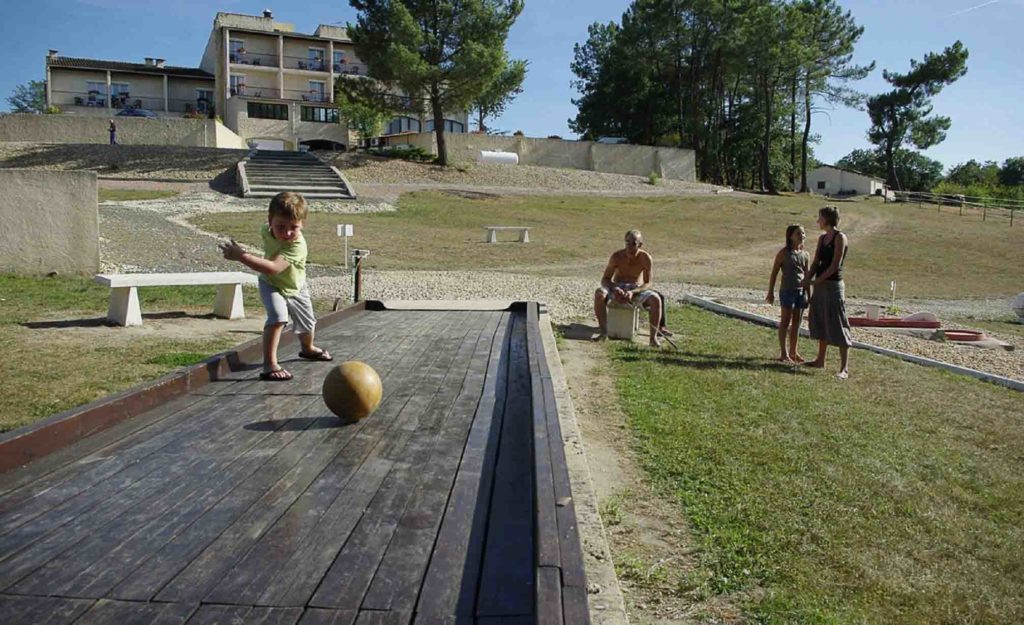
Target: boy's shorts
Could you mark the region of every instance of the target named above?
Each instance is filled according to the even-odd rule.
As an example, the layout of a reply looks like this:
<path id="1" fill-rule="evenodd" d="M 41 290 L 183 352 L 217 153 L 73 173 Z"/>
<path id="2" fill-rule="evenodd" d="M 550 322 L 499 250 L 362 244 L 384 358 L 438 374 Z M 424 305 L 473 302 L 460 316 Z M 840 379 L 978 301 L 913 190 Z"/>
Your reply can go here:
<path id="1" fill-rule="evenodd" d="M 309 292 L 305 287 L 297 294 L 291 297 L 285 297 L 275 288 L 261 279 L 258 283 L 260 296 L 267 313 L 265 327 L 285 323 L 292 322 L 294 332 L 301 334 L 311 333 L 315 327 L 316 323 Z"/>
<path id="2" fill-rule="evenodd" d="M 805 289 L 781 289 L 779 293 L 779 299 L 781 307 L 792 309 L 806 309 L 808 306 Z"/>

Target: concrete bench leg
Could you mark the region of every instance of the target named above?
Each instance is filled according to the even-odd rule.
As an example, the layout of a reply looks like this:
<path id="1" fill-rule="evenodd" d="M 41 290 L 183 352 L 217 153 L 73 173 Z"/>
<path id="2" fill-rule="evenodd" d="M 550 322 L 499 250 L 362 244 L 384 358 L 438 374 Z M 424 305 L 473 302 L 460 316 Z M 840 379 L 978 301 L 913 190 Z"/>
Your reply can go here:
<path id="1" fill-rule="evenodd" d="M 221 318 L 232 320 L 245 318 L 244 307 L 241 284 L 229 284 L 225 285 L 218 285 L 216 295 L 214 307 L 214 315 Z"/>
<path id="2" fill-rule="evenodd" d="M 529 243 L 529 237 L 528 230 L 522 230 L 520 236 L 519 241 L 523 243 Z"/>
<path id="3" fill-rule="evenodd" d="M 489 243 L 497 243 L 496 232 L 495 230 L 488 230 L 487 241 Z"/>
<path id="4" fill-rule="evenodd" d="M 111 289 L 107 318 L 118 325 L 123 326 L 141 326 L 143 322 L 136 287 L 118 287 Z"/>

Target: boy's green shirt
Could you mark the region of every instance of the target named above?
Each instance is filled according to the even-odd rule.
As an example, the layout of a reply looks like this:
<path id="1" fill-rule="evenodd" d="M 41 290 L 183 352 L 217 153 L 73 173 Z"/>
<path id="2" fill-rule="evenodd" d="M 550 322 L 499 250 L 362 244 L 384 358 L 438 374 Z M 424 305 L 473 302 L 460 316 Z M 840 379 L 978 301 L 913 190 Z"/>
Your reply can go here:
<path id="1" fill-rule="evenodd" d="M 261 235 L 264 247 L 264 255 L 267 260 L 279 255 L 290 264 L 287 268 L 275 275 L 261 274 L 260 278 L 275 288 L 285 297 L 292 297 L 299 293 L 304 285 L 306 277 L 305 270 L 307 254 L 307 247 L 301 232 L 295 241 L 280 241 L 273 236 L 268 224 L 264 224 L 261 228 Z"/>

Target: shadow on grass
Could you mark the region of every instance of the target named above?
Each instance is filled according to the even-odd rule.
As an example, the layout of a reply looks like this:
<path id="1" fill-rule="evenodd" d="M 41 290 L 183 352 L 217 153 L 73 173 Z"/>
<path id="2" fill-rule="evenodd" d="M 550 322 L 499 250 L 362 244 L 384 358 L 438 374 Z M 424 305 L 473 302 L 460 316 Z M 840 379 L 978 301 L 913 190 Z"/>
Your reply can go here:
<path id="1" fill-rule="evenodd" d="M 718 355 L 678 351 L 657 351 L 645 349 L 634 349 L 615 354 L 614 359 L 619 362 L 654 362 L 664 365 L 670 365 L 701 370 L 709 370 L 724 369 L 758 371 L 768 370 L 795 375 L 805 376 L 814 373 L 808 368 L 755 357 L 726 357 Z"/>
<path id="2" fill-rule="evenodd" d="M 198 170 L 221 170 L 244 157 L 247 151 L 210 148 L 169 148 L 165 146 L 125 145 L 112 146 L 99 144 L 50 144 L 35 146 L 6 160 L 4 166 L 14 168 L 31 168 L 59 166 L 68 169 L 81 169 L 92 170 L 105 176 L 127 171 L 143 173 L 167 170 L 169 160 L 178 152 L 187 153 L 189 168 Z M 184 180 L 191 183 L 195 180 Z"/>
<path id="3" fill-rule="evenodd" d="M 22 327 L 33 329 L 93 328 L 106 326 L 119 327 L 105 317 L 44 321 L 22 323 Z M 213 313 L 204 314 L 191 314 L 181 311 L 167 311 L 169 312 L 147 313 L 142 315 L 143 320 L 162 320 L 191 318 L 192 319 L 211 320 L 218 319 Z M 243 331 L 234 330 L 238 333 Z"/>

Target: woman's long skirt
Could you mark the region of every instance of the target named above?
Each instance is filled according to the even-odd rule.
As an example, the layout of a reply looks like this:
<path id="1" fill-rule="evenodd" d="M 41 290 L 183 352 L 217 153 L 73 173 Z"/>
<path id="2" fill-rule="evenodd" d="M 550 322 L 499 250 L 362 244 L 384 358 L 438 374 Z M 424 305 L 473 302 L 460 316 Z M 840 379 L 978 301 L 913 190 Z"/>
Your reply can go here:
<path id="1" fill-rule="evenodd" d="M 829 345 L 844 346 L 851 346 L 853 342 L 851 331 L 845 308 L 845 286 L 843 281 L 825 281 L 815 288 L 809 303 L 809 332 L 812 339 L 825 340 Z"/>

